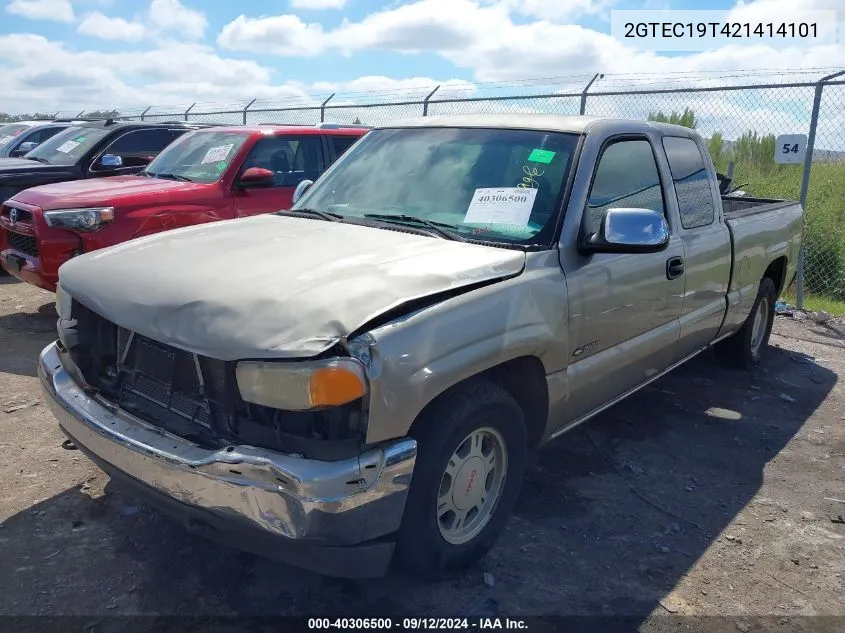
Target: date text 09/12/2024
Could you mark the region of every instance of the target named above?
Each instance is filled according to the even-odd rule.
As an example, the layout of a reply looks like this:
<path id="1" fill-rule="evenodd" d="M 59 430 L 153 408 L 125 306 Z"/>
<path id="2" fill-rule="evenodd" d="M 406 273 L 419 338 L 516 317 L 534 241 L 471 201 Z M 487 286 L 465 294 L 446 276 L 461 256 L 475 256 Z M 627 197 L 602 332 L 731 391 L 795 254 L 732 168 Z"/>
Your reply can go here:
<path id="1" fill-rule="evenodd" d="M 527 630 L 527 624 L 523 619 L 500 618 L 426 618 L 403 618 L 399 620 L 393 620 L 389 618 L 308 618 L 308 630 L 399 630 L 403 631 L 424 630 L 523 630 Z"/>

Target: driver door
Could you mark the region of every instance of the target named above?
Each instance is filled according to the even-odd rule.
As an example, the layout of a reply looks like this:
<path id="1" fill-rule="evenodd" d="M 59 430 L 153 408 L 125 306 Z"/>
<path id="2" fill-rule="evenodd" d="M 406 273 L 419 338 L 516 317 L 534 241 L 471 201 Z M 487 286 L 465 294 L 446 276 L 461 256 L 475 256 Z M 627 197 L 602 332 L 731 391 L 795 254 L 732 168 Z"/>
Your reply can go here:
<path id="1" fill-rule="evenodd" d="M 235 185 L 234 197 L 235 217 L 242 217 L 284 210 L 291 208 L 295 187 L 303 180 L 316 180 L 325 169 L 327 153 L 322 134 L 293 136 L 268 136 L 257 142 L 250 151 L 239 171 L 235 183 L 246 169 L 256 167 L 267 169 L 274 173 L 273 186 L 257 188 L 240 189 Z"/>
<path id="2" fill-rule="evenodd" d="M 679 360 L 679 321 L 683 303 L 684 277 L 667 274 L 667 262 L 683 257 L 684 248 L 675 220 L 664 203 L 665 187 L 652 145 L 653 139 L 643 136 L 609 139 L 602 148 L 592 180 L 588 201 L 582 221 L 586 232 L 595 232 L 605 209 L 630 207 L 651 209 L 666 214 L 671 236 L 668 248 L 662 252 L 629 254 L 601 253 L 585 256 L 578 254 L 574 244 L 566 244 L 561 250 L 567 285 L 569 317 L 570 351 L 568 378 L 571 396 L 567 408 L 567 417 L 573 421 L 647 381 Z"/>

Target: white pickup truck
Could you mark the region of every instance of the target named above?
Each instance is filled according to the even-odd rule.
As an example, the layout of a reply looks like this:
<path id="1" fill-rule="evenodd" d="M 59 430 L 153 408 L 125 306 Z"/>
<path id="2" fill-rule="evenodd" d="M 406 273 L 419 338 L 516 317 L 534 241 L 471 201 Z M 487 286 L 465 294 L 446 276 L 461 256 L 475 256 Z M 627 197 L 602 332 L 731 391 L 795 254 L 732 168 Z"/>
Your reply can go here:
<path id="1" fill-rule="evenodd" d="M 57 297 L 59 340 L 42 351 L 38 367 L 46 398 L 66 435 L 108 473 L 208 536 L 321 572 L 347 576 L 381 576 L 394 558 L 414 574 L 433 578 L 476 562 L 494 543 L 518 499 L 527 454 L 712 346 L 722 358 L 747 369 L 761 360 L 772 328 L 775 298 L 795 276 L 803 228 L 803 210 L 794 202 L 722 197 L 703 139 L 687 128 L 631 120 L 535 115 L 435 116 L 376 129 L 364 136 L 315 183 L 303 183 L 291 211 L 170 231 L 74 258 L 61 267 Z"/>

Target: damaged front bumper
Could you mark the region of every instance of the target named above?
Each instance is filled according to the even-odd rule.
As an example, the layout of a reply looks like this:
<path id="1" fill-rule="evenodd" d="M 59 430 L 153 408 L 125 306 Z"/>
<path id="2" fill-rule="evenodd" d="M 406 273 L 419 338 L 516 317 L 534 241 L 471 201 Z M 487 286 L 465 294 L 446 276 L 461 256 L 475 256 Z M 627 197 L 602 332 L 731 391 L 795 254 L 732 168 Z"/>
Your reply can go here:
<path id="1" fill-rule="evenodd" d="M 47 402 L 65 434 L 108 474 L 129 484 L 149 501 L 212 539 L 321 573 L 351 577 L 376 577 L 386 573 L 393 551 L 393 542 L 387 536 L 399 529 L 416 457 L 416 441 L 406 438 L 384 444 L 353 458 L 331 462 L 306 459 L 248 446 L 230 446 L 220 450 L 209 450 L 158 429 L 87 392 L 74 380 L 74 367 L 58 343 L 52 343 L 39 354 L 38 372 Z"/>

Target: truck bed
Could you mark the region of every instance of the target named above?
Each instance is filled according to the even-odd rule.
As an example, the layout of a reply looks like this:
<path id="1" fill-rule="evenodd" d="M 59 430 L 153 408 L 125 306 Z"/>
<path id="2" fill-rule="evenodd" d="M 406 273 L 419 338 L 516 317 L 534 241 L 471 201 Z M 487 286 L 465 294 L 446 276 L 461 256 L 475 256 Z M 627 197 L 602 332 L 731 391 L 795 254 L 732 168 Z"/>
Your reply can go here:
<path id="1" fill-rule="evenodd" d="M 793 201 L 743 197 L 722 197 L 724 219 L 729 231 L 732 247 L 732 264 L 726 315 L 720 337 L 731 333 L 740 327 L 750 312 L 756 298 L 760 281 L 770 266 L 780 283 L 775 292 L 781 293 L 795 276 L 803 232 L 804 211 L 799 202 Z"/>
<path id="2" fill-rule="evenodd" d="M 787 207 L 798 203 L 789 200 L 769 199 L 764 198 L 742 197 L 722 196 L 722 201 L 723 209 L 726 219 L 729 219 L 771 211 L 784 207 Z"/>

